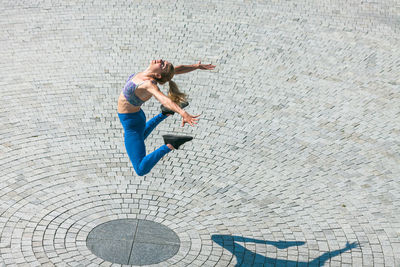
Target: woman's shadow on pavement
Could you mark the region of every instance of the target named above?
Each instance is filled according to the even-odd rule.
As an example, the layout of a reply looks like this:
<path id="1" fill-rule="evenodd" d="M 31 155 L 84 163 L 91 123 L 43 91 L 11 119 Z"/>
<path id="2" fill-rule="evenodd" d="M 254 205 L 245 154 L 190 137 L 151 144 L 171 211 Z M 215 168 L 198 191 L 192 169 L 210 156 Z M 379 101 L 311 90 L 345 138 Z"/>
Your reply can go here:
<path id="1" fill-rule="evenodd" d="M 357 243 L 347 243 L 345 247 L 341 249 L 324 253 L 320 256 L 308 262 L 301 262 L 289 260 L 285 260 L 268 257 L 252 252 L 236 242 L 243 242 L 272 245 L 279 249 L 285 249 L 294 246 L 300 246 L 305 244 L 305 242 L 291 241 L 267 241 L 237 236 L 225 235 L 212 235 L 212 240 L 216 243 L 229 251 L 236 257 L 237 261 L 236 266 L 240 266 L 244 267 L 251 266 L 295 266 L 299 267 L 318 266 L 323 266 L 329 259 L 359 246 Z"/>

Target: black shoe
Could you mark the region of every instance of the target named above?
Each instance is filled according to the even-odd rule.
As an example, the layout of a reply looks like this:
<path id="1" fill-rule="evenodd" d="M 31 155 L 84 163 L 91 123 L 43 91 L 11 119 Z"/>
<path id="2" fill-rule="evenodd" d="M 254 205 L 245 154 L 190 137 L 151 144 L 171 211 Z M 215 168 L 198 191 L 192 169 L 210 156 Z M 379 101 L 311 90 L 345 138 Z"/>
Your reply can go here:
<path id="1" fill-rule="evenodd" d="M 169 144 L 171 145 L 176 149 L 177 149 L 183 144 L 187 142 L 192 140 L 194 138 L 190 136 L 186 136 L 168 135 L 163 135 L 163 137 L 165 144 Z"/>
<path id="2" fill-rule="evenodd" d="M 169 115 L 167 114 L 173 115 L 175 112 L 167 108 L 162 105 L 161 106 L 161 110 L 163 115 Z M 190 104 L 187 102 L 181 102 L 179 105 L 182 109 L 188 106 Z"/>

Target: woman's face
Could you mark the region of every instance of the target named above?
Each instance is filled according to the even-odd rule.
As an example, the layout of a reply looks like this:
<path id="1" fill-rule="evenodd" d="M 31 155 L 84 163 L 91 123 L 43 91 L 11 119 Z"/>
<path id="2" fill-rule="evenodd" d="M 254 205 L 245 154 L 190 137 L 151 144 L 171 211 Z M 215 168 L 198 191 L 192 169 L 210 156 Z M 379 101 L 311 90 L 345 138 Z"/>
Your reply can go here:
<path id="1" fill-rule="evenodd" d="M 166 71 L 168 66 L 172 64 L 167 61 L 165 61 L 161 59 L 157 60 L 152 60 L 150 63 L 150 68 L 154 71 L 158 73 L 161 73 Z"/>

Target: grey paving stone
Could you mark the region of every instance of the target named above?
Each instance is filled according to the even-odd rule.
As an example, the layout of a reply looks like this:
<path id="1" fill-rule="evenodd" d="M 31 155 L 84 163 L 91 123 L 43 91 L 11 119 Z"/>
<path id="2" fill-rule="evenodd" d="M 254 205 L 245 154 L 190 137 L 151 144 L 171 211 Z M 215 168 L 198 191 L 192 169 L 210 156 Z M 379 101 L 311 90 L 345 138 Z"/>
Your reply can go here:
<path id="1" fill-rule="evenodd" d="M 91 230 L 87 238 L 90 239 L 99 239 L 103 242 L 107 242 L 107 240 L 111 240 L 118 241 L 118 240 L 125 241 L 134 241 L 138 221 L 133 219 L 125 219 L 123 220 L 115 220 L 101 224 Z"/>
<path id="2" fill-rule="evenodd" d="M 103 259 L 113 263 L 128 264 L 130 253 L 132 246 L 132 241 L 118 240 L 107 240 L 89 239 L 87 243 L 88 247 L 93 251 L 95 251 L 97 256 Z"/>
<path id="3" fill-rule="evenodd" d="M 135 242 L 145 242 L 157 244 L 174 245 L 179 245 L 180 243 L 179 238 L 176 237 L 178 236 L 171 236 L 171 234 L 167 237 L 164 235 L 151 235 L 138 232 L 138 234 L 136 238 L 135 237 Z"/>
<path id="4" fill-rule="evenodd" d="M 179 237 L 170 229 L 160 224 L 149 221 L 139 221 L 137 230 L 137 234 L 135 237 L 135 242 L 145 242 L 159 244 L 172 244 L 179 245 L 180 241 Z"/>
<path id="5" fill-rule="evenodd" d="M 150 264 L 154 264 L 162 262 L 169 258 L 177 253 L 179 249 L 179 245 L 170 244 L 166 245 L 162 244 L 147 243 L 135 242 L 132 247 L 132 252 L 129 264 L 138 265 Z"/>

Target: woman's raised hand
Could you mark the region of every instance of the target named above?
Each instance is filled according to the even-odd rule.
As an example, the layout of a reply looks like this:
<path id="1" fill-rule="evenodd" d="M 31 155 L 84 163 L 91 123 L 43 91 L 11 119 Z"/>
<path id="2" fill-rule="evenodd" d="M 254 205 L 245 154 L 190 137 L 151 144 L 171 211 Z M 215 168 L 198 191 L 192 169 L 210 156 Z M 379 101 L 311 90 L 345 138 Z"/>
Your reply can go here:
<path id="1" fill-rule="evenodd" d="M 207 70 L 212 70 L 217 66 L 210 64 L 201 64 L 201 61 L 200 61 L 196 64 L 194 65 L 198 68 L 196 69 Z"/>
<path id="2" fill-rule="evenodd" d="M 196 122 L 200 119 L 196 119 L 201 115 L 197 115 L 195 116 L 191 115 L 186 112 L 185 112 L 183 116 L 182 117 L 182 127 L 186 124 L 184 123 L 188 123 L 192 126 L 194 126 L 194 125 L 198 123 Z"/>

